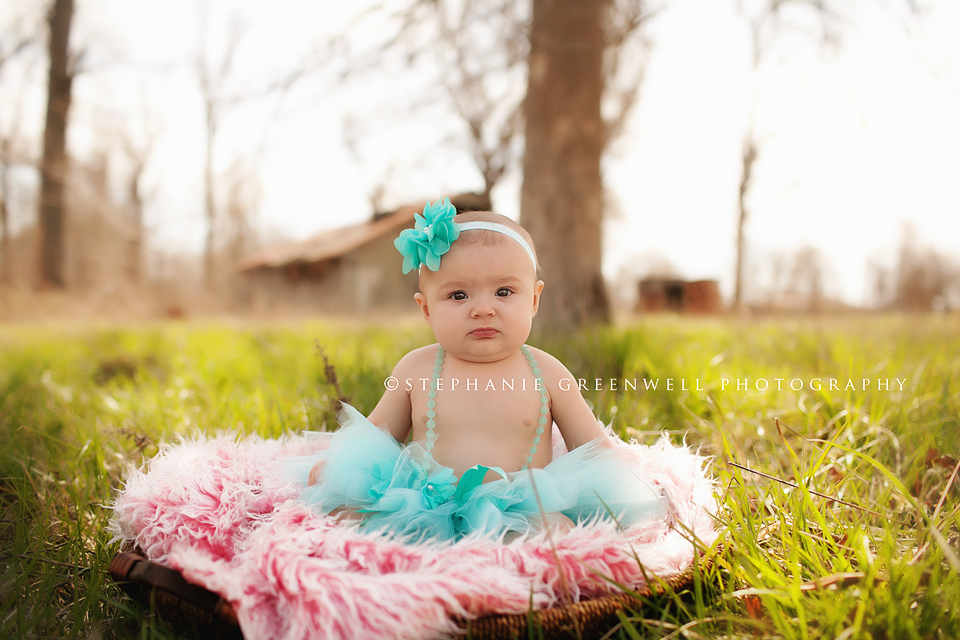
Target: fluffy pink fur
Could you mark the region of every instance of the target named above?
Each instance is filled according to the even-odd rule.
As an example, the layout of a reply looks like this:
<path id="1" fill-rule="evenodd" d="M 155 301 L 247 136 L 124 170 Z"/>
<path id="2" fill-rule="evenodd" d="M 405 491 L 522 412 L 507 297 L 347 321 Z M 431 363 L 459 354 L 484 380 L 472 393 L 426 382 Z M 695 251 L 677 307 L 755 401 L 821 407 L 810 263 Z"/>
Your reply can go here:
<path id="1" fill-rule="evenodd" d="M 328 439 L 307 434 L 273 441 L 252 436 L 240 441 L 225 435 L 210 439 L 200 438 L 166 448 L 141 471 L 132 471 L 116 504 L 112 525 L 116 540 L 138 545 L 150 559 L 181 569 L 188 580 L 220 594 L 234 604 L 245 638 L 424 638 L 457 632 L 453 617 L 473 618 L 494 613 L 521 613 L 562 601 L 586 599 L 618 590 L 616 583 L 633 589 L 645 584 L 644 571 L 666 578 L 685 570 L 694 558 L 693 536 L 707 546 L 715 541 L 713 483 L 704 472 L 704 459 L 663 439 L 653 446 L 621 444 L 621 455 L 641 463 L 650 478 L 660 485 L 670 505 L 671 516 L 620 532 L 608 523 L 588 523 L 550 540 L 542 533 L 503 544 L 483 538 L 469 538 L 453 543 L 404 544 L 387 536 L 358 532 L 355 528 L 339 526 L 296 500 L 301 488 L 280 475 L 276 460 L 326 448 Z"/>

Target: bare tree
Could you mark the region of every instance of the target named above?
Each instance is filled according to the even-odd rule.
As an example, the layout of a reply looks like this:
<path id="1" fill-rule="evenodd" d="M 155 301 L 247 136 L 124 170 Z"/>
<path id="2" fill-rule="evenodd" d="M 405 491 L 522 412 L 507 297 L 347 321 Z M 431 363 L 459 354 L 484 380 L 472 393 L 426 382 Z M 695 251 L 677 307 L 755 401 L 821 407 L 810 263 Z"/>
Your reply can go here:
<path id="1" fill-rule="evenodd" d="M 215 141 L 224 111 L 229 102 L 225 95 L 225 86 L 230 76 L 240 38 L 239 21 L 235 14 L 229 22 L 226 46 L 218 61 L 211 61 L 206 39 L 207 31 L 206 26 L 202 27 L 203 38 L 196 62 L 196 67 L 204 106 L 205 128 L 204 185 L 204 215 L 207 225 L 204 247 L 203 263 L 204 267 L 203 278 L 205 287 L 209 290 L 213 288 L 215 273 L 214 256 L 217 207 L 215 191 L 214 160 Z"/>
<path id="2" fill-rule="evenodd" d="M 482 181 L 481 193 L 488 201 L 493 190 L 506 173 L 517 166 L 522 152 L 522 108 L 528 50 L 528 4 L 511 0 L 410 0 L 394 10 L 379 5 L 359 16 L 357 24 L 382 18 L 393 28 L 382 40 L 359 48 L 348 32 L 328 45 L 330 50 L 342 53 L 346 61 L 343 77 L 362 77 L 381 70 L 381 63 L 388 54 L 401 54 L 411 68 L 427 56 L 439 71 L 427 94 L 409 107 L 417 111 L 426 103 L 446 102 L 463 123 L 467 146 Z M 358 133 L 355 119 L 351 116 L 348 123 L 350 130 L 348 146 L 356 159 L 363 162 L 357 150 Z M 374 200 L 381 201 L 385 185 L 381 179 L 374 184 Z M 462 146 L 463 138 L 458 134 L 452 144 Z"/>
<path id="3" fill-rule="evenodd" d="M 237 51 L 243 37 L 243 29 L 239 13 L 233 13 L 228 21 L 225 45 L 216 60 L 208 45 L 208 28 L 206 24 L 201 25 L 202 38 L 195 64 L 204 107 L 205 139 L 204 180 L 204 213 L 207 229 L 204 245 L 204 286 L 209 290 L 215 282 L 215 252 L 218 243 L 216 237 L 217 220 L 221 213 L 217 198 L 215 167 L 216 139 L 224 120 L 231 109 L 240 105 L 272 95 L 281 95 L 325 63 L 317 60 L 302 59 L 292 64 L 290 69 L 258 87 L 247 90 L 230 89 Z M 203 16 L 204 23 L 210 16 Z"/>
<path id="4" fill-rule="evenodd" d="M 739 216 L 737 224 L 735 282 L 733 306 L 734 311 L 741 312 L 743 307 L 743 277 L 745 253 L 745 229 L 748 211 L 746 203 L 746 196 L 751 183 L 751 175 L 757 152 L 757 147 L 752 126 L 745 136 L 741 158 L 742 166 L 738 195 Z"/>
<path id="5" fill-rule="evenodd" d="M 12 264 L 11 257 L 10 226 L 11 183 L 9 171 L 15 160 L 13 136 L 19 128 L 19 104 L 13 108 L 14 116 L 10 128 L 10 133 L 0 132 L 0 284 L 10 284 Z M 6 65 L 38 40 L 38 33 L 33 29 L 25 25 L 29 22 L 25 14 L 16 18 L 12 24 L 0 30 L 0 75 Z"/>
<path id="6" fill-rule="evenodd" d="M 518 161 L 521 123 L 524 127 L 523 166 L 524 179 L 521 220 L 538 243 L 541 261 L 550 278 L 550 293 L 540 315 L 547 324 L 570 326 L 609 319 L 609 304 L 601 271 L 601 230 L 604 206 L 600 161 L 608 143 L 620 133 L 636 100 L 643 73 L 644 40 L 636 36 L 651 13 L 639 0 L 535 0 L 532 5 L 532 19 L 526 16 L 527 4 L 504 0 L 481 2 L 474 0 L 453 1 L 413 0 L 389 16 L 399 27 L 375 51 L 405 50 L 412 61 L 428 53 L 434 56 L 442 73 L 438 80 L 454 110 L 467 127 L 473 159 L 482 177 L 484 194 L 488 196 L 507 170 Z M 356 55 L 348 66 L 361 69 L 375 66 Z M 526 73 L 525 91 L 521 74 Z"/>
<path id="7" fill-rule="evenodd" d="M 622 130 L 626 118 L 637 99 L 644 66 L 634 59 L 633 73 L 624 74 L 624 48 L 651 14 L 642 3 L 607 0 L 533 0 L 527 92 L 524 105 L 525 131 L 524 179 L 521 200 L 521 221 L 535 239 L 543 268 L 551 282 L 550 295 L 544 298 L 540 313 L 544 324 L 563 328 L 610 320 L 610 306 L 602 273 L 602 225 L 605 209 L 601 159 L 611 139 Z M 602 112 L 605 97 L 611 112 L 605 119 Z"/>
<path id="8" fill-rule="evenodd" d="M 126 263 L 127 277 L 130 283 L 137 284 L 142 283 L 143 275 L 142 269 L 143 265 L 145 232 L 144 227 L 144 210 L 143 175 L 157 139 L 155 135 L 150 135 L 144 144 L 136 145 L 128 134 L 122 137 L 122 145 L 130 166 L 126 182 L 126 206 L 131 229 L 129 237 Z"/>
<path id="9" fill-rule="evenodd" d="M 823 45 L 834 41 L 832 24 L 837 17 L 824 0 L 739 0 L 738 4 L 740 13 L 747 26 L 750 41 L 752 86 L 747 126 L 743 136 L 741 158 L 742 164 L 739 188 L 734 297 L 732 306 L 735 312 L 742 312 L 744 301 L 743 284 L 744 254 L 746 250 L 746 229 L 749 212 L 747 202 L 755 162 L 758 158 L 760 143 L 755 125 L 755 117 L 759 86 L 759 75 L 764 64 L 775 56 L 777 45 L 788 31 L 812 34 L 803 26 L 812 22 L 815 26 L 812 36 Z"/>
<path id="10" fill-rule="evenodd" d="M 66 148 L 66 132 L 71 101 L 74 64 L 69 52 L 69 41 L 73 12 L 73 0 L 54 0 L 49 15 L 49 52 L 50 64 L 48 86 L 48 94 L 41 173 L 41 189 L 39 209 L 40 255 L 39 275 L 41 288 L 61 288 L 65 287 L 64 270 L 64 187 L 67 168 Z"/>
<path id="11" fill-rule="evenodd" d="M 793 264 L 789 274 L 788 291 L 805 298 L 807 311 L 815 313 L 821 311 L 824 303 L 823 282 L 825 269 L 823 256 L 818 250 L 810 246 L 805 246 L 794 253 Z"/>
<path id="12" fill-rule="evenodd" d="M 603 91 L 604 21 L 610 6 L 609 0 L 534 0 L 527 91 L 525 103 L 525 146 L 523 187 L 521 197 L 521 221 L 537 243 L 539 260 L 553 287 L 540 306 L 545 324 L 566 327 L 609 319 L 609 304 L 601 272 L 601 227 L 604 205 L 600 164 L 605 144 L 605 129 L 600 110 Z"/>
<path id="13" fill-rule="evenodd" d="M 4 135 L 0 140 L 0 284 L 9 284 L 11 280 L 11 274 L 9 216 L 10 185 L 9 170 L 12 156 L 11 141 Z"/>
<path id="14" fill-rule="evenodd" d="M 938 308 L 946 310 L 956 294 L 960 281 L 960 268 L 948 258 L 931 248 L 921 246 L 914 228 L 908 224 L 903 228 L 903 235 L 894 274 L 894 304 L 896 308 L 909 311 L 928 311 Z"/>
<path id="15" fill-rule="evenodd" d="M 518 152 L 516 142 L 521 130 L 523 93 L 520 81 L 529 54 L 525 20 L 518 13 L 518 3 L 510 1 L 486 2 L 467 0 L 459 8 L 452 3 L 437 3 L 435 11 L 438 19 L 439 40 L 444 50 L 440 54 L 447 59 L 441 81 L 457 114 L 467 126 L 474 161 L 483 179 L 482 195 L 490 201 L 492 189 L 517 160 Z M 488 35 L 476 33 L 479 29 Z M 496 38 L 488 37 L 495 32 Z"/>

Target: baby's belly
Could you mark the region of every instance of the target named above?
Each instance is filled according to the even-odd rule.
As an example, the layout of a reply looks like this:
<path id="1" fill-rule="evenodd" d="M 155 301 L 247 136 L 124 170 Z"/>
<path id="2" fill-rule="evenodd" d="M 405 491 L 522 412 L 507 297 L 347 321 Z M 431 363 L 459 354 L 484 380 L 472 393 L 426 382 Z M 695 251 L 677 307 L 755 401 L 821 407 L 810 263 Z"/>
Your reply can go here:
<path id="1" fill-rule="evenodd" d="M 439 464 L 453 469 L 458 478 L 467 470 L 477 465 L 489 467 L 497 467 L 508 473 L 520 471 L 526 462 L 532 442 L 532 436 L 530 443 L 509 443 L 505 446 L 503 440 L 490 439 L 485 442 L 468 442 L 453 444 L 443 447 L 438 440 L 433 451 L 433 457 Z M 552 460 L 552 445 L 548 438 L 543 437 L 528 467 L 543 467 Z M 485 482 L 499 478 L 498 474 L 491 472 L 486 475 Z M 489 446 L 492 440 L 502 446 L 497 447 Z"/>

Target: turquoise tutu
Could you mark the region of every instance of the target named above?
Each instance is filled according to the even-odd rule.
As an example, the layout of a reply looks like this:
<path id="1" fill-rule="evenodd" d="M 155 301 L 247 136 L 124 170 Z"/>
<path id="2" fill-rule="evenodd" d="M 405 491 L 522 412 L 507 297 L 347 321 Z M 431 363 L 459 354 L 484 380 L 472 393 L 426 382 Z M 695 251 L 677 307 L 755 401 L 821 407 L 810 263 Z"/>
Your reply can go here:
<path id="1" fill-rule="evenodd" d="M 284 460 L 286 472 L 305 486 L 311 467 L 320 460 L 326 460 L 319 482 L 304 489 L 301 499 L 327 514 L 343 507 L 364 514 L 360 525 L 364 530 L 392 532 L 411 541 L 431 538 L 454 540 L 473 533 L 499 537 L 509 532 L 526 533 L 541 530 L 545 521 L 557 520 L 560 513 L 577 523 L 610 518 L 625 527 L 665 513 L 665 502 L 653 485 L 622 461 L 613 449 L 603 446 L 598 439 L 559 457 L 545 467 L 510 473 L 477 465 L 458 479 L 452 470 L 435 462 L 416 441 L 405 447 L 350 406 L 345 404 L 340 416 L 341 428 L 333 435 L 328 451 L 309 456 Z M 483 482 L 488 470 L 500 475 L 499 479 Z"/>

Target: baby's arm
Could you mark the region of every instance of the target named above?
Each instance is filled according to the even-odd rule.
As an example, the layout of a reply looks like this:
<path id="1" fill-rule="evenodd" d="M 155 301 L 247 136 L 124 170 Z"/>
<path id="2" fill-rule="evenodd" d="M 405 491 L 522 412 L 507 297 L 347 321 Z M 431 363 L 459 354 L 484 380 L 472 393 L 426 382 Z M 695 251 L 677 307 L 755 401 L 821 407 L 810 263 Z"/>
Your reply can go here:
<path id="1" fill-rule="evenodd" d="M 581 395 L 577 380 L 560 361 L 549 354 L 538 349 L 535 353 L 551 402 L 551 412 L 567 446 L 570 450 L 601 437 L 604 445 L 613 446 L 597 419 Z"/>
<path id="2" fill-rule="evenodd" d="M 416 378 L 413 374 L 416 370 L 416 363 L 419 358 L 419 349 L 406 354 L 397 364 L 391 374 L 391 386 L 397 387 L 392 390 L 388 387 L 373 411 L 368 418 L 375 426 L 388 428 L 392 436 L 399 442 L 404 443 L 412 426 L 412 411 L 410 393 L 407 389 L 406 380 L 410 378 Z"/>

